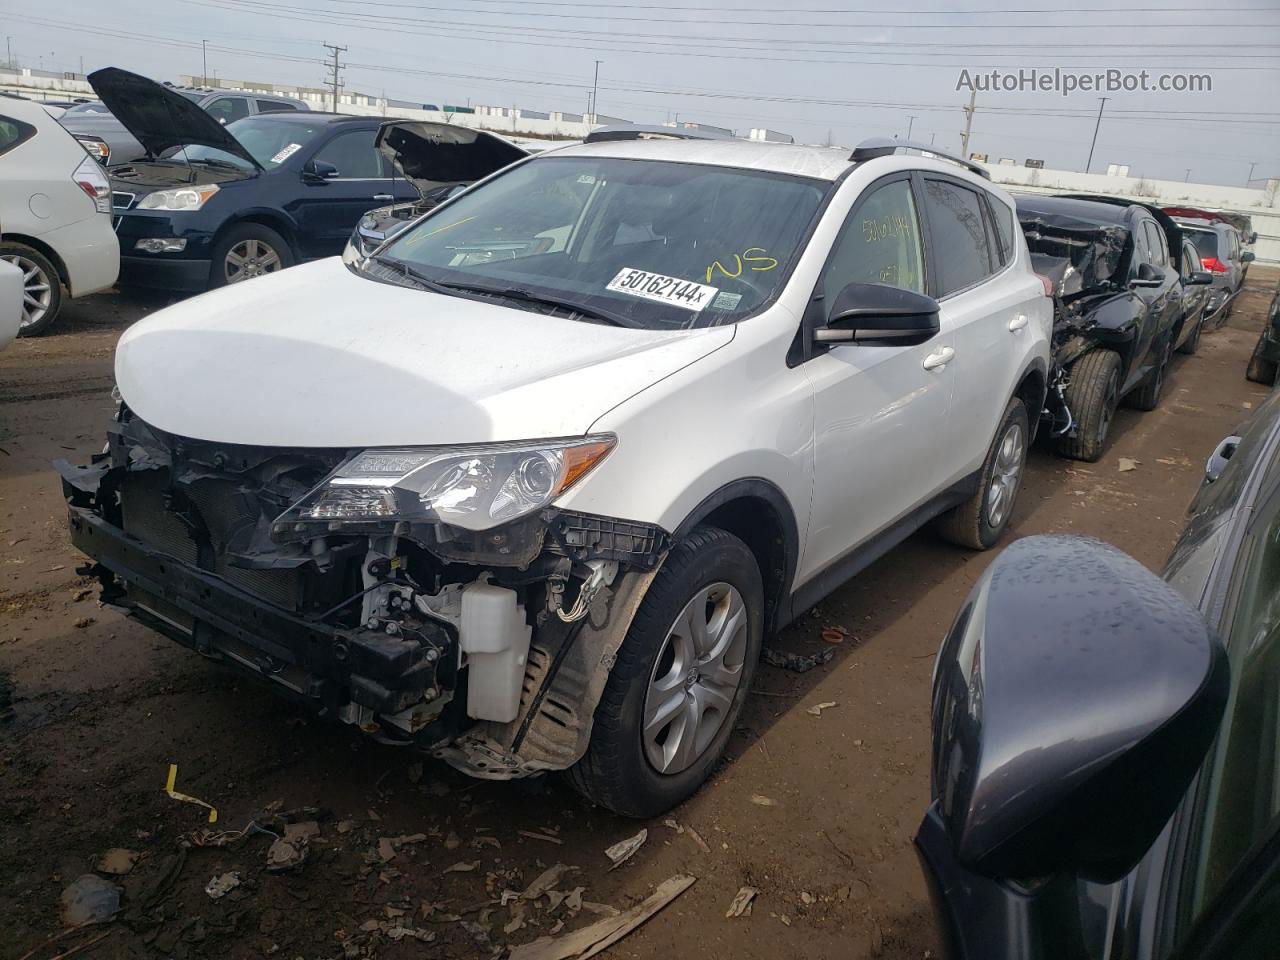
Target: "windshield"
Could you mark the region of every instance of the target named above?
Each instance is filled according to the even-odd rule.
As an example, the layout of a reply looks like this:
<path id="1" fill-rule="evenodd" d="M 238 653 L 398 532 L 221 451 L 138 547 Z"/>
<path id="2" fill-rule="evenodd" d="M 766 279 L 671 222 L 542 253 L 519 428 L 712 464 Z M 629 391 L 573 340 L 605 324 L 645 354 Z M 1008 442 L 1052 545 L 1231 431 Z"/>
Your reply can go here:
<path id="1" fill-rule="evenodd" d="M 1216 258 L 1218 254 L 1217 236 L 1213 232 L 1197 230 L 1188 230 L 1184 229 L 1185 234 L 1195 246 L 1201 258 Z"/>
<path id="2" fill-rule="evenodd" d="M 281 120 L 268 116 L 242 118 L 227 125 L 226 129 L 266 171 L 277 167 L 313 138 L 323 124 Z M 189 145 L 169 152 L 170 157 L 183 149 L 189 161 L 209 160 L 233 164 L 247 170 L 253 169 L 243 158 L 216 148 L 202 145 Z"/>
<path id="3" fill-rule="evenodd" d="M 101 102 L 89 102 L 77 104 L 68 108 L 64 115 L 110 115 L 107 109 Z"/>
<path id="4" fill-rule="evenodd" d="M 488 183 L 468 191 L 406 231 L 379 257 L 408 267 L 421 278 L 439 283 L 515 291 L 600 313 L 621 324 L 652 329 L 719 325 L 739 320 L 767 303 L 779 290 L 801 250 L 803 239 L 832 183 L 824 181 L 717 166 L 638 160 L 550 156 L 520 165 Z"/>

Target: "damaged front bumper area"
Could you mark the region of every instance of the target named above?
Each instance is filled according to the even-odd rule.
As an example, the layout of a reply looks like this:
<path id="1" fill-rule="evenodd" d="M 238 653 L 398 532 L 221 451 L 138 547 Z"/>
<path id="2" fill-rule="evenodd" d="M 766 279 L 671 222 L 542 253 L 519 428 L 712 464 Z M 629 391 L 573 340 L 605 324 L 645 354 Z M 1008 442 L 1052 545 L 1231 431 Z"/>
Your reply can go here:
<path id="1" fill-rule="evenodd" d="M 347 450 L 248 447 L 187 439 L 155 430 L 123 408 L 110 431 L 107 449 L 84 468 L 59 461 L 74 545 L 94 561 L 82 571 L 99 578 L 102 600 L 185 646 L 264 682 L 322 715 L 350 723 L 381 740 L 421 748 L 474 775 L 501 779 L 571 766 L 586 750 L 594 710 L 635 610 L 666 553 L 669 537 L 657 527 L 549 508 L 482 533 L 434 523 L 281 524 L 279 520 L 355 453 Z"/>

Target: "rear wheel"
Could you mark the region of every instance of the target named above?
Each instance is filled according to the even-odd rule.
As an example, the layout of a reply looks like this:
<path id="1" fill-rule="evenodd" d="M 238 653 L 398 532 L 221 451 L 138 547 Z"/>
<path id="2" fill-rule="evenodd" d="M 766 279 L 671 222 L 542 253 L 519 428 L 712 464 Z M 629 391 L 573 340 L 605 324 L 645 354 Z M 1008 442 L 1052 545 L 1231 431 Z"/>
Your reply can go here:
<path id="1" fill-rule="evenodd" d="M 1188 355 L 1195 354 L 1198 348 L 1202 331 L 1203 323 L 1203 314 L 1196 321 L 1193 329 L 1185 341 L 1177 348 L 1177 352 Z"/>
<path id="2" fill-rule="evenodd" d="M 1265 331 L 1260 336 L 1247 367 L 1246 376 L 1248 380 L 1266 385 L 1274 385 L 1277 377 L 1277 361 L 1266 359 L 1262 354 L 1265 341 Z"/>
<path id="3" fill-rule="evenodd" d="M 1171 337 L 1160 347 L 1156 367 L 1149 375 L 1145 383 L 1131 395 L 1130 403 L 1134 408 L 1144 411 L 1154 410 L 1158 406 L 1167 375 L 1172 349 L 1173 341 Z"/>
<path id="4" fill-rule="evenodd" d="M 1029 425 L 1026 407 L 1020 399 L 1015 398 L 1010 401 L 981 470 L 979 488 L 971 498 L 941 516 L 936 524 L 939 534 L 955 544 L 979 550 L 988 549 L 996 543 L 1008 525 L 1024 471 L 1028 447 Z"/>
<path id="5" fill-rule="evenodd" d="M 595 713 L 590 743 L 584 757 L 568 772 L 570 783 L 593 802 L 624 816 L 651 817 L 668 810 L 692 795 L 711 773 L 722 754 L 746 695 L 760 654 L 763 632 L 763 585 L 755 557 L 739 538 L 717 528 L 701 527 L 675 546 L 649 587 L 624 640 Z"/>
<path id="6" fill-rule="evenodd" d="M 62 292 L 60 280 L 53 264 L 39 251 L 20 243 L 2 243 L 0 247 L 0 259 L 12 264 L 22 271 L 24 291 L 22 310 L 19 321 L 18 336 L 38 336 L 48 332 L 56 321 L 62 302 Z"/>
<path id="7" fill-rule="evenodd" d="M 271 228 L 255 223 L 241 223 L 231 227 L 215 244 L 211 263 L 209 286 L 216 287 L 236 283 L 280 270 L 293 265 L 296 259 L 287 240 Z"/>
<path id="8" fill-rule="evenodd" d="M 1119 400 L 1121 360 L 1118 354 L 1109 350 L 1095 350 L 1076 361 L 1071 368 L 1070 380 L 1063 397 L 1075 423 L 1075 436 L 1063 436 L 1058 439 L 1057 448 L 1061 456 L 1094 463 L 1101 455 Z"/>

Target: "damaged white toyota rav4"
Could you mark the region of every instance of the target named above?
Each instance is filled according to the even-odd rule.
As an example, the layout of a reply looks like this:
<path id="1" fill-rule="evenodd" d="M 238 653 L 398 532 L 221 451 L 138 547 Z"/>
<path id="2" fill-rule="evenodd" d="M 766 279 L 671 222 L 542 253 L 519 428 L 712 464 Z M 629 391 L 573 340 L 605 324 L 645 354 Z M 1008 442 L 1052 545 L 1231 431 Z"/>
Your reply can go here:
<path id="1" fill-rule="evenodd" d="M 619 130 L 515 163 L 439 206 L 359 262 L 326 259 L 204 295 L 152 315 L 122 336 L 115 363 L 122 402 L 105 451 L 86 468 L 61 464 L 73 538 L 102 584 L 102 598 L 160 632 L 387 742 L 414 745 L 477 777 L 509 778 L 562 769 L 585 795 L 622 815 L 651 816 L 689 797 L 717 764 L 748 692 L 763 640 L 928 520 L 967 548 L 990 547 L 1007 526 L 1045 394 L 1052 305 L 1031 266 L 1010 198 L 969 164 L 880 140 L 852 152 L 715 139 L 659 139 Z"/>

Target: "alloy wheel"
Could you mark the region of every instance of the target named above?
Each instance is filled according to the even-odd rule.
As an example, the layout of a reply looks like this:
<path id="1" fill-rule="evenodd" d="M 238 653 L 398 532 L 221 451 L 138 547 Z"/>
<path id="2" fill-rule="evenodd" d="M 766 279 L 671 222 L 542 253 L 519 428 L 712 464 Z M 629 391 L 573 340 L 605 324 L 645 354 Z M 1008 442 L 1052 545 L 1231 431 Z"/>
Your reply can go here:
<path id="1" fill-rule="evenodd" d="M 235 283 L 253 277 L 277 271 L 283 267 L 278 252 L 265 242 L 254 238 L 248 238 L 233 245 L 226 254 L 224 266 L 224 274 L 227 283 Z"/>
<path id="2" fill-rule="evenodd" d="M 1021 424 L 1011 423 L 1001 438 L 997 451 L 987 496 L 987 523 L 994 528 L 999 528 L 1004 521 L 1015 499 L 1023 467 L 1025 440 Z"/>
<path id="3" fill-rule="evenodd" d="M 19 330 L 35 325 L 46 316 L 51 305 L 53 293 L 52 288 L 52 278 L 48 277 L 39 265 L 27 258 L 20 255 L 7 255 L 2 259 L 16 266 L 24 273 L 24 293 L 22 313 L 19 323 Z"/>
<path id="4" fill-rule="evenodd" d="M 673 776 L 689 768 L 702 756 L 719 733 L 730 712 L 744 673 L 744 660 L 748 642 L 748 618 L 745 603 L 738 589 L 722 581 L 698 589 L 674 621 L 658 654 L 644 702 L 641 734 L 647 759 L 657 772 Z"/>

